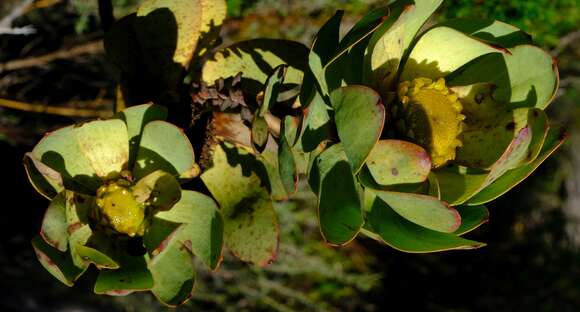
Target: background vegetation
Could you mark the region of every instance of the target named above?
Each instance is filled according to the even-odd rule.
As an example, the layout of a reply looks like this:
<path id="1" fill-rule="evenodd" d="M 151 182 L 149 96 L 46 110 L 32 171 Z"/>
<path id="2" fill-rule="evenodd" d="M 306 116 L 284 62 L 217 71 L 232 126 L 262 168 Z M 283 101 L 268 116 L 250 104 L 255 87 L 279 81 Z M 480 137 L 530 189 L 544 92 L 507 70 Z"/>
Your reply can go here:
<path id="1" fill-rule="evenodd" d="M 263 269 L 248 266 L 227 256 L 222 268 L 213 274 L 199 266 L 200 279 L 193 300 L 178 310 L 377 311 L 404 305 L 406 310 L 451 311 L 492 310 L 577 311 L 580 307 L 580 171 L 579 106 L 580 75 L 579 12 L 575 0 L 534 0 L 524 1 L 476 0 L 447 0 L 436 18 L 471 17 L 500 19 L 516 25 L 531 33 L 537 42 L 558 58 L 561 75 L 561 89 L 548 114 L 567 126 L 572 135 L 564 149 L 551 158 L 528 180 L 490 206 L 491 222 L 470 235 L 475 239 L 487 242 L 489 246 L 479 250 L 423 255 L 403 254 L 369 240 L 361 239 L 344 248 L 332 248 L 320 242 L 312 196 L 306 189 L 290 201 L 277 204 L 282 232 L 278 261 Z M 95 0 L 40 0 L 28 9 L 25 15 L 13 21 L 15 26 L 34 25 L 36 33 L 29 36 L 0 35 L 0 107 L 0 150 L 2 158 L 3 179 L 0 230 L 0 311 L 157 311 L 165 309 L 146 293 L 117 298 L 97 296 L 90 291 L 90 276 L 72 289 L 57 283 L 37 262 L 29 242 L 38 229 L 47 202 L 33 191 L 26 180 L 21 163 L 22 156 L 45 132 L 78 120 L 82 113 L 111 109 L 114 85 L 114 70 L 108 66 L 98 42 L 102 38 Z M 281 37 L 309 43 L 321 24 L 339 7 L 347 10 L 347 24 L 352 23 L 368 9 L 388 1 L 341 0 L 228 0 L 230 18 L 223 31 L 224 43 L 258 37 Z M 116 15 L 121 16 L 131 11 L 137 0 L 116 0 Z M 54 114 L 27 112 L 23 110 L 51 110 Z M 2 0 L 4 5 L 17 0 Z"/>

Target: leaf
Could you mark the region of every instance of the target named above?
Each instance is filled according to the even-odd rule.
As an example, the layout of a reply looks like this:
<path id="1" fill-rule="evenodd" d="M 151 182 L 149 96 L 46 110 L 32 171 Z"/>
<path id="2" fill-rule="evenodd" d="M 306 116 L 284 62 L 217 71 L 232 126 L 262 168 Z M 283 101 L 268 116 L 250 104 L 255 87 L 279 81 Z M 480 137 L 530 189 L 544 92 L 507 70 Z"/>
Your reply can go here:
<path id="1" fill-rule="evenodd" d="M 97 294 L 103 294 L 121 296 L 129 294 L 136 291 L 143 291 L 152 289 L 154 286 L 154 282 L 153 277 L 147 267 L 146 261 L 144 257 L 139 257 L 123 254 L 119 256 L 120 269 L 111 270 L 105 269 L 100 271 L 94 287 L 94 292 Z"/>
<path id="2" fill-rule="evenodd" d="M 174 175 L 180 179 L 189 179 L 195 177 L 199 174 L 199 168 L 195 162 L 195 160 L 193 148 L 183 130 L 170 123 L 163 121 L 153 121 L 145 125 L 137 155 L 136 164 L 133 170 L 134 178 L 138 180 L 147 175 L 157 170 L 162 170 Z"/>
<path id="3" fill-rule="evenodd" d="M 335 81 L 332 83 L 337 85 L 329 89 L 325 72 L 324 67 L 331 59 L 338 49 L 339 45 L 339 34 L 341 21 L 344 11 L 340 10 L 321 27 L 314 40 L 308 56 L 308 66 L 309 70 L 305 74 L 305 81 L 316 84 L 317 88 L 312 88 L 307 85 L 303 85 L 301 92 L 300 100 L 303 107 L 308 107 L 314 95 L 319 92 L 323 100 L 327 103 L 330 90 L 339 85 L 339 80 L 333 77 Z"/>
<path id="4" fill-rule="evenodd" d="M 395 140 L 380 140 L 373 148 L 367 159 L 366 164 L 375 181 L 382 186 L 388 185 L 424 182 L 429 175 L 431 168 L 431 162 L 428 155 L 424 149 L 417 145 L 408 142 Z"/>
<path id="5" fill-rule="evenodd" d="M 113 179 L 119 176 L 121 171 L 127 166 L 129 158 L 129 143 L 126 124 L 119 120 L 111 119 L 113 120 L 100 120 L 88 122 L 75 127 L 74 132 L 80 149 L 83 154 L 88 160 L 90 164 L 94 169 L 96 175 L 102 178 Z"/>
<path id="6" fill-rule="evenodd" d="M 202 30 L 203 12 L 201 1 L 197 0 L 147 0 L 142 2 L 137 11 L 137 16 L 145 19 L 149 19 L 146 24 L 139 23 L 137 35 L 143 49 L 149 54 L 150 60 L 159 62 L 159 60 L 154 58 L 158 56 L 166 57 L 166 53 L 171 53 L 173 62 L 180 64 L 183 68 L 187 68 L 190 63 Z M 203 29 L 207 29 L 207 25 L 203 25 Z M 163 51 L 167 49 L 170 51 Z"/>
<path id="7" fill-rule="evenodd" d="M 400 64 L 407 52 L 417 33 L 420 29 L 442 2 L 442 0 L 412 1 L 400 0 L 390 6 L 390 15 L 374 33 L 371 38 L 368 45 L 365 61 L 365 67 L 367 80 L 372 81 L 371 85 L 390 90 L 394 87 L 393 83 L 399 71 Z"/>
<path id="8" fill-rule="evenodd" d="M 242 89 L 250 95 L 256 95 L 264 89 L 264 83 L 276 67 L 285 64 L 289 65 L 282 90 L 286 90 L 302 83 L 303 73 L 307 67 L 306 61 L 308 53 L 308 49 L 300 43 L 291 41 L 276 39 L 253 39 L 255 40 L 244 41 L 236 43 L 226 48 L 217 51 L 211 59 L 204 63 L 202 74 L 202 80 L 209 85 L 213 85 L 218 80 L 222 78 L 224 79 L 235 76 L 239 73 L 242 73 Z"/>
<path id="9" fill-rule="evenodd" d="M 151 290 L 154 295 L 163 303 L 170 306 L 177 306 L 183 303 L 191 297 L 195 280 L 195 270 L 191 253 L 187 246 L 187 243 L 183 241 L 181 237 L 176 233 L 166 238 L 159 249 L 154 252 L 156 254 L 151 260 L 149 264 L 149 269 L 153 277 L 154 285 Z"/>
<path id="10" fill-rule="evenodd" d="M 367 46 L 372 34 L 379 28 L 390 12 L 389 7 L 380 7 L 372 10 L 367 14 L 353 26 L 340 42 L 339 46 L 331 59 L 325 64 L 324 68 L 325 76 L 328 81 L 337 80 L 329 85 L 333 86 L 330 91 L 339 86 L 340 81 L 332 78 L 337 77 L 342 78 L 342 85 L 346 84 L 350 85 L 363 83 L 363 74 L 364 58 Z"/>
<path id="11" fill-rule="evenodd" d="M 308 108 L 304 110 L 305 118 L 301 137 L 302 147 L 303 151 L 308 153 L 316 149 L 321 142 L 336 136 L 336 131 L 334 123 L 331 119 L 329 113 L 330 109 L 324 102 L 321 96 L 317 93 Z"/>
<path id="12" fill-rule="evenodd" d="M 344 245 L 354 239 L 362 227 L 363 221 L 361 203 L 359 195 L 359 189 L 341 144 L 339 143 L 330 147 L 320 154 L 315 161 L 315 167 L 311 170 L 316 170 L 319 178 L 314 180 L 319 185 L 312 188 L 317 190 L 318 200 L 318 215 L 320 224 L 320 228 L 322 235 L 327 242 L 334 245 Z"/>
<path id="13" fill-rule="evenodd" d="M 534 145 L 530 150 L 530 144 L 534 138 L 531 131 L 534 127 L 528 125 L 520 130 L 502 155 L 492 166 L 489 171 L 470 172 L 464 168 L 447 168 L 436 172 L 440 184 L 442 195 L 442 199 L 447 201 L 453 205 L 459 205 L 464 203 L 500 178 L 510 170 L 524 165 L 527 161 L 527 156 L 532 152 L 533 154 Z M 539 123 L 543 124 L 542 119 L 537 119 Z M 543 132 L 536 135 L 544 137 Z M 481 204 L 485 202 L 478 202 Z"/>
<path id="14" fill-rule="evenodd" d="M 461 224 L 461 217 L 457 211 L 444 202 L 440 201 L 436 198 L 430 196 L 415 194 L 373 190 L 367 189 L 366 192 L 372 192 L 385 203 L 394 211 L 404 218 L 418 225 L 431 230 L 447 233 L 451 233 L 457 230 Z"/>
<path id="15" fill-rule="evenodd" d="M 167 110 L 163 105 L 144 104 L 130 107 L 117 114 L 116 117 L 126 122 L 129 141 L 130 155 L 129 167 L 132 168 L 135 162 L 144 126 L 148 123 L 155 120 L 165 120 L 167 117 Z"/>
<path id="16" fill-rule="evenodd" d="M 407 81 L 420 77 L 432 79 L 443 77 L 453 72 L 469 62 L 481 56 L 492 53 L 500 53 L 503 51 L 468 36 L 454 29 L 447 27 L 437 27 L 429 30 L 418 39 L 401 71 L 400 81 Z"/>
<path id="17" fill-rule="evenodd" d="M 541 49 L 537 47 L 529 45 L 522 45 L 509 49 L 509 54 L 505 55 L 505 60 L 509 77 L 510 85 L 504 88 L 499 87 L 494 94 L 499 98 L 508 98 L 513 107 L 535 107 L 543 110 L 550 104 L 558 88 L 558 72 L 554 61 L 550 55 Z M 530 64 L 534 64 L 534 70 L 530 70 L 525 67 Z"/>
<path id="18" fill-rule="evenodd" d="M 66 200 L 65 193 L 61 192 L 53 198 L 48 208 L 45 213 L 42 223 L 40 234 L 44 241 L 61 252 L 67 251 L 68 239 L 68 231 L 67 233 L 68 226 L 66 216 Z"/>
<path id="19" fill-rule="evenodd" d="M 458 18 L 445 21 L 437 26 L 445 26 L 453 28 L 462 32 L 470 36 L 475 37 L 487 43 L 503 47 L 504 48 L 510 48 L 519 45 L 532 43 L 532 39 L 530 35 L 513 26 L 503 22 L 495 20 L 485 19 L 462 18 Z"/>
<path id="20" fill-rule="evenodd" d="M 146 203 L 157 211 L 162 211 L 170 209 L 174 204 L 180 200 L 182 194 L 179 182 L 170 174 L 161 170 L 157 170 L 142 178 L 132 187 L 132 192 L 138 203 Z"/>
<path id="21" fill-rule="evenodd" d="M 62 177 L 64 186 L 68 189 L 70 189 L 88 194 L 95 193 L 100 184 L 99 180 L 96 176 L 95 170 L 91 165 L 88 159 L 84 155 L 77 141 L 75 133 L 75 126 L 69 126 L 47 134 L 44 137 L 34 148 L 31 153 L 31 157 L 40 161 L 47 166 L 58 173 Z"/>
<path id="22" fill-rule="evenodd" d="M 485 244 L 461 238 L 453 234 L 439 232 L 427 229 L 408 221 L 393 211 L 386 203 L 376 197 L 371 203 L 372 204 L 368 218 L 371 226 L 386 244 L 400 251 L 412 253 L 423 253 L 443 251 L 457 249 L 473 249 L 485 246 Z"/>
<path id="23" fill-rule="evenodd" d="M 261 185 L 260 175 L 251 167 L 253 156 L 243 149 L 227 143 L 221 143 L 214 148 L 213 155 L 213 167 L 202 174 L 201 178 L 216 200 L 220 205 L 224 219 L 224 241 L 226 245 L 236 256 L 242 260 L 265 266 L 273 260 L 277 254 L 279 229 L 275 212 L 267 189 Z"/>
<path id="24" fill-rule="evenodd" d="M 498 40 L 510 48 L 499 48 L 460 32 L 454 33 L 451 28 L 443 27 L 436 27 L 431 30 L 420 39 L 412 54 L 421 54 L 425 59 L 421 61 L 422 56 L 417 56 L 411 65 L 417 67 L 421 67 L 434 73 L 450 74 L 447 78 L 449 85 L 466 87 L 471 85 L 485 83 L 493 86 L 490 92 L 492 99 L 510 108 L 533 107 L 544 109 L 549 105 L 558 87 L 558 72 L 552 57 L 540 48 L 528 44 L 514 45 L 527 41 L 518 36 L 511 38 L 509 34 L 504 39 L 491 37 L 491 41 Z M 490 26 L 497 34 L 513 33 L 515 28 L 504 26 L 496 23 Z M 440 46 L 440 40 L 447 40 L 451 46 L 447 49 L 437 49 L 433 52 L 433 47 Z M 525 68 L 525 64 L 534 64 L 534 70 L 530 71 Z M 438 72 L 433 67 L 440 67 Z M 481 50 L 477 56 L 476 49 Z M 462 57 L 469 54 L 467 58 Z"/>
<path id="25" fill-rule="evenodd" d="M 268 141 L 269 135 L 269 129 L 268 124 L 265 118 L 255 113 L 252 123 L 251 135 L 252 143 L 253 148 L 254 147 L 255 151 L 259 153 L 263 152 L 266 147 Z"/>
<path id="26" fill-rule="evenodd" d="M 178 236 L 184 241 L 189 243 L 194 254 L 202 260 L 205 265 L 215 270 L 218 266 L 222 257 L 223 233 L 224 221 L 221 213 L 216 203 L 209 197 L 203 194 L 197 192 L 184 190 L 180 201 L 175 205 L 170 210 L 158 213 L 155 217 L 172 222 L 186 223 L 179 230 Z"/>
<path id="27" fill-rule="evenodd" d="M 263 101 L 259 109 L 258 116 L 264 117 L 266 114 L 277 102 L 286 73 L 288 69 L 288 65 L 280 65 L 274 69 L 274 71 L 268 78 L 265 83 L 266 87 L 264 93 Z"/>
<path id="28" fill-rule="evenodd" d="M 161 245 L 165 242 L 168 237 L 172 235 L 180 228 L 184 227 L 183 222 L 173 221 L 169 217 L 169 219 L 162 217 L 160 215 L 171 214 L 175 205 L 171 210 L 158 212 L 152 219 L 150 225 L 148 229 L 143 236 L 143 245 L 151 255 L 152 254 L 159 249 Z"/>
<path id="29" fill-rule="evenodd" d="M 298 128 L 293 117 L 291 116 L 286 116 L 281 125 L 281 131 L 280 140 L 278 148 L 278 168 L 281 181 L 287 193 L 291 194 L 297 191 L 298 175 L 297 168 L 291 144 L 293 137 L 292 137 L 296 132 Z"/>
<path id="30" fill-rule="evenodd" d="M 108 255 L 100 250 L 87 246 L 81 245 L 76 246 L 76 252 L 78 255 L 80 257 L 88 263 L 92 263 L 99 269 L 117 269 L 120 267 L 119 264 Z"/>
<path id="31" fill-rule="evenodd" d="M 462 146 L 457 149 L 456 162 L 462 165 L 475 168 L 489 169 L 499 160 L 503 153 L 507 150 L 514 139 L 518 137 L 523 129 L 527 129 L 529 138 L 526 138 L 524 143 L 526 149 L 532 148 L 530 155 L 537 154 L 538 141 L 543 140 L 547 127 L 547 123 L 544 117 L 539 116 L 545 114 L 540 110 L 532 110 L 525 108 L 510 110 L 499 107 L 490 107 L 489 110 L 483 108 L 486 104 L 482 102 L 479 106 L 478 111 L 473 111 L 465 105 L 464 113 L 469 117 L 465 121 L 465 128 L 461 135 Z M 532 146 L 532 140 L 536 140 Z"/>
<path id="32" fill-rule="evenodd" d="M 38 235 L 32 241 L 32 245 L 38 259 L 43 267 L 52 275 L 65 285 L 72 287 L 75 281 L 84 273 L 85 269 L 78 268 L 74 265 L 69 252 L 63 253 L 54 248 L 49 245 Z"/>
<path id="33" fill-rule="evenodd" d="M 439 183 L 441 192 L 441 199 L 453 206 L 460 205 L 464 203 L 476 193 L 487 177 L 487 172 L 466 172 L 465 168 L 453 167 L 449 167 L 435 171 Z"/>
<path id="34" fill-rule="evenodd" d="M 354 173 L 358 172 L 381 135 L 385 118 L 385 110 L 380 97 L 376 92 L 369 88 L 362 86 L 348 86 L 333 91 L 331 95 L 331 102 L 335 112 L 334 120 L 335 120 L 339 138 L 343 144 L 344 149 Z"/>
<path id="35" fill-rule="evenodd" d="M 504 194 L 514 187 L 526 178 L 546 159 L 556 150 L 561 146 L 566 139 L 567 135 L 563 129 L 558 127 L 552 127 L 549 131 L 541 151 L 538 157 L 530 163 L 508 171 L 492 183 L 472 197 L 467 203 L 470 205 L 476 205 L 485 203 L 495 199 Z"/>
<path id="36" fill-rule="evenodd" d="M 461 225 L 454 233 L 458 235 L 462 235 L 471 231 L 472 231 L 489 220 L 489 212 L 485 206 L 461 206 L 456 208 L 461 216 Z"/>
<path id="37" fill-rule="evenodd" d="M 27 175 L 30 182 L 38 193 L 50 200 L 59 193 L 64 190 L 64 184 L 62 176 L 56 171 L 35 158 L 31 153 L 25 153 L 23 162 Z"/>
<path id="38" fill-rule="evenodd" d="M 200 32 L 200 36 L 195 57 L 201 57 L 205 56 L 206 52 L 214 46 L 219 38 L 221 27 L 227 15 L 227 4 L 225 0 L 200 0 L 202 13 L 202 18 Z"/>

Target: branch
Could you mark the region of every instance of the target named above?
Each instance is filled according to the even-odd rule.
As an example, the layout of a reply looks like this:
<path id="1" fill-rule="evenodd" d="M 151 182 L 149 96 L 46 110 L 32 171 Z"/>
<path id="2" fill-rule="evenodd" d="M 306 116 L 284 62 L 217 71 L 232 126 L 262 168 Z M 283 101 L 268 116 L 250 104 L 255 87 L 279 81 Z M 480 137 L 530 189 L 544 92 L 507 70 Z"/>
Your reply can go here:
<path id="1" fill-rule="evenodd" d="M 42 104 L 33 104 L 22 102 L 4 99 L 0 99 L 0 107 L 15 109 L 28 112 L 39 113 L 43 113 L 71 117 L 96 118 L 108 118 L 112 117 L 113 113 L 109 110 L 83 109 L 79 108 L 61 107 L 50 106 Z"/>
<path id="2" fill-rule="evenodd" d="M 102 40 L 91 42 L 68 49 L 58 51 L 41 56 L 21 59 L 8 62 L 0 65 L 0 73 L 4 71 L 9 71 L 33 67 L 41 66 L 54 61 L 62 59 L 67 59 L 85 54 L 94 54 L 102 52 L 104 50 Z"/>

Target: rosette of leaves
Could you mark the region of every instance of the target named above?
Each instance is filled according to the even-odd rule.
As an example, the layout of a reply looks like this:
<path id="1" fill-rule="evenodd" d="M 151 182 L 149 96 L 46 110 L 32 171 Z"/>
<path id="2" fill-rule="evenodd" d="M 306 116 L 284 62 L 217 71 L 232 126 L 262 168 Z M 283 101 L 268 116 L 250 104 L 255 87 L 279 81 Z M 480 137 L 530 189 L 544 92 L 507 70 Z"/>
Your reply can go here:
<path id="1" fill-rule="evenodd" d="M 24 162 L 30 181 L 37 191 L 51 201 L 45 214 L 40 233 L 32 242 L 37 257 L 46 270 L 63 283 L 70 286 L 92 265 L 98 274 L 94 287 L 96 294 L 124 295 L 137 291 L 150 291 L 163 303 L 174 306 L 182 303 L 190 297 L 195 279 L 193 256 L 197 257 L 211 269 L 215 269 L 221 260 L 223 220 L 216 203 L 209 197 L 198 192 L 181 189 L 180 184 L 199 175 L 199 168 L 195 162 L 193 148 L 182 130 L 163 120 L 167 117 L 165 108 L 153 105 L 139 105 L 125 110 L 110 120 L 91 121 L 63 128 L 47 134 L 25 157 Z"/>
<path id="2" fill-rule="evenodd" d="M 309 65 L 300 96 L 305 116 L 299 141 L 302 149 L 309 154 L 308 178 L 313 191 L 318 195 L 321 232 L 329 243 L 339 245 L 346 244 L 362 232 L 397 249 L 409 252 L 427 252 L 478 247 L 484 245 L 459 237 L 487 221 L 488 213 L 483 204 L 505 193 L 525 178 L 559 147 L 565 136 L 563 129 L 550 123 L 544 111 L 558 88 L 558 75 L 555 63 L 547 53 L 532 45 L 530 36 L 510 25 L 497 21 L 451 20 L 418 32 L 443 0 L 400 0 L 387 7 L 374 10 L 358 22 L 344 37 L 340 38 L 339 31 L 342 15 L 340 11 L 323 26 L 316 37 L 309 55 Z"/>

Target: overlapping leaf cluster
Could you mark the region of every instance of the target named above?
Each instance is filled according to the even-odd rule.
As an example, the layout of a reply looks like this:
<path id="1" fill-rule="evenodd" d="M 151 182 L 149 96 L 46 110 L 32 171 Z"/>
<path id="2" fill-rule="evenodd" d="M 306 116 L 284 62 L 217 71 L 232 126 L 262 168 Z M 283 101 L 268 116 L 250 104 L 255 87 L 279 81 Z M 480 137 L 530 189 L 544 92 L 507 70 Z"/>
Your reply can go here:
<path id="1" fill-rule="evenodd" d="M 304 72 L 299 100 L 302 111 L 291 116 L 280 116 L 282 131 L 275 134 L 278 152 L 279 176 L 289 192 L 297 170 L 304 169 L 313 192 L 317 193 L 321 233 L 329 243 L 339 245 L 348 243 L 360 232 L 383 241 L 394 248 L 410 252 L 426 252 L 479 247 L 483 244 L 458 237 L 487 221 L 488 213 L 483 204 L 505 193 L 526 177 L 561 144 L 566 134 L 558 126 L 550 124 L 544 112 L 558 87 L 557 68 L 549 55 L 532 44 L 529 35 L 503 22 L 483 20 L 451 20 L 419 32 L 442 0 L 398 1 L 387 7 L 370 12 L 340 39 L 339 30 L 343 13 L 339 12 L 321 28 L 310 50 L 306 69 L 301 62 L 289 63 L 288 71 Z M 397 131 L 396 109 L 402 105 L 396 91 L 400 83 L 415 79 L 440 80 L 460 103 L 465 120 L 455 158 L 444 166 L 435 166 L 430 159 L 429 147 Z M 228 68 L 257 68 L 242 76 L 249 80 L 266 81 L 266 73 L 252 55 L 267 55 L 266 61 L 273 73 L 283 58 L 277 56 L 275 48 L 258 47 L 247 41 L 245 51 L 229 55 L 240 43 L 217 53 L 216 58 L 205 65 L 203 78 L 207 80 L 228 76 Z M 268 129 L 261 109 L 252 126 L 252 143 L 262 149 L 267 137 Z M 288 44 L 285 52 L 295 50 L 297 55 L 305 52 Z"/>
<path id="2" fill-rule="evenodd" d="M 296 191 L 299 177 L 305 176 L 317 199 L 319 226 L 326 243 L 344 246 L 361 233 L 407 253 L 477 248 L 485 244 L 459 237 L 487 221 L 488 211 L 483 205 L 508 191 L 535 170 L 564 140 L 564 131 L 549 122 L 544 112 L 558 86 L 557 68 L 549 56 L 531 44 L 528 34 L 499 21 L 453 20 L 420 31 L 443 0 L 401 0 L 369 13 L 341 38 L 340 29 L 343 12 L 339 12 L 321 28 L 310 49 L 299 43 L 284 40 L 258 39 L 240 42 L 214 52 L 200 67 L 199 77 L 205 89 L 235 76 L 240 105 L 203 105 L 204 94 L 195 96 L 196 110 L 211 115 L 203 149 L 209 156 L 199 177 L 209 194 L 180 189 L 179 183 L 198 175 L 193 149 L 182 131 L 164 121 L 166 112 L 157 105 L 139 105 L 123 111 L 117 118 L 64 128 L 46 136 L 25 160 L 30 179 L 38 191 L 52 200 L 40 236 L 32 242 L 43 265 L 62 282 L 71 285 L 91 263 L 101 270 L 94 290 L 99 293 L 120 294 L 149 289 L 170 306 L 184 302 L 191 293 L 194 280 L 192 253 L 214 270 L 220 262 L 222 241 L 239 259 L 264 266 L 275 259 L 278 245 L 278 223 L 272 201 L 286 199 Z M 191 98 L 183 97 L 184 77 L 213 45 L 226 11 L 224 1 L 181 0 L 177 1 L 151 0 L 143 2 L 137 13 L 120 20 L 106 36 L 107 53 L 120 70 L 120 92 L 128 106 L 148 101 L 168 106 L 173 113 L 180 113 L 179 105 L 191 105 Z M 402 99 L 412 83 L 429 84 L 461 109 L 461 132 L 447 141 L 458 142 L 446 160 L 435 164 L 431 143 L 441 130 L 427 115 L 420 126 L 430 130 L 416 134 Z M 95 216 L 98 188 L 124 178 L 137 203 L 149 206 L 143 238 L 136 241 Z"/>

